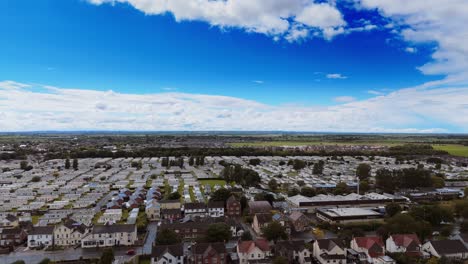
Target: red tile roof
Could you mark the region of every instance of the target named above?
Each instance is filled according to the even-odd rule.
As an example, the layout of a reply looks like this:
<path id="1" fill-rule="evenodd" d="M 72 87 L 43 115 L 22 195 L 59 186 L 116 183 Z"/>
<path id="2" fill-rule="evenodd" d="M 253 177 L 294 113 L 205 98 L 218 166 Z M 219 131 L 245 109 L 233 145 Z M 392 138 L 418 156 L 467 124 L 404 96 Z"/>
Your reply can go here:
<path id="1" fill-rule="evenodd" d="M 396 234 L 391 236 L 396 245 L 399 246 L 407 248 L 409 246 L 413 243 L 418 244 L 416 245 L 421 245 L 421 244 L 417 235 L 413 234 Z"/>
<path id="2" fill-rule="evenodd" d="M 256 247 L 263 251 L 270 251 L 270 247 L 268 241 L 264 239 L 258 239 L 254 241 L 243 241 L 238 244 L 238 251 L 241 253 L 248 253 L 250 252 Z"/>
<path id="3" fill-rule="evenodd" d="M 358 247 L 367 249 L 370 257 L 374 258 L 385 255 L 384 254 L 384 244 L 381 237 L 355 237 L 354 240 L 355 240 Z"/>

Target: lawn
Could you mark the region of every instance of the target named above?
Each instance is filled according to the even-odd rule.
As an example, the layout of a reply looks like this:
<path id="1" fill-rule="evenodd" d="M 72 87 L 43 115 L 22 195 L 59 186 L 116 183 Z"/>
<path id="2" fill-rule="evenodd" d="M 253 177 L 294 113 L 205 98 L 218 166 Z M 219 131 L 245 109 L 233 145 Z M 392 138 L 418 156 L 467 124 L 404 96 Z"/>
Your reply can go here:
<path id="1" fill-rule="evenodd" d="M 200 184 L 204 186 L 204 185 L 209 184 L 211 187 L 212 188 L 217 184 L 221 186 L 223 186 L 227 183 L 226 182 L 225 180 L 218 180 L 212 179 L 214 180 L 199 180 Z"/>
<path id="2" fill-rule="evenodd" d="M 320 141 L 269 141 L 247 142 L 243 142 L 227 143 L 233 147 L 267 147 L 272 146 L 270 147 L 291 146 L 303 146 L 326 145 L 374 145 L 391 146 L 398 145 L 400 142 L 392 141 L 381 141 L 383 142 L 373 141 L 367 142 L 363 141 L 357 142 L 353 141 L 347 142 L 338 142 Z"/>
<path id="3" fill-rule="evenodd" d="M 444 145 L 433 145 L 433 148 L 438 150 L 442 150 L 446 151 L 450 154 L 456 156 L 468 157 L 468 146 L 459 145 L 453 144 L 448 144 Z"/>

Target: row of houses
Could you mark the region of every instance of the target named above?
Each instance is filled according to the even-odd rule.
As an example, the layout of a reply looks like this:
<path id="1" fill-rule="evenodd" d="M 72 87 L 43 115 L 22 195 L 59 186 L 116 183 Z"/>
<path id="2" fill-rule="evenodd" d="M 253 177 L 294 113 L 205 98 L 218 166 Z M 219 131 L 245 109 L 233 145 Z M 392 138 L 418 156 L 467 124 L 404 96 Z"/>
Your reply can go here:
<path id="1" fill-rule="evenodd" d="M 431 241 L 421 244 L 417 236 L 413 234 L 396 234 L 389 237 L 384 244 L 380 237 L 355 237 L 347 248 L 340 239 L 319 239 L 307 244 L 302 240 L 279 241 L 273 244 L 262 238 L 250 241 L 239 241 L 236 245 L 225 244 L 221 242 L 215 243 L 198 243 L 184 250 L 183 244 L 154 246 L 151 255 L 151 264 L 162 264 L 173 263 L 182 264 L 186 263 L 190 264 L 207 263 L 213 264 L 234 263 L 244 264 L 255 263 L 273 263 L 274 258 L 281 256 L 290 263 L 307 264 L 316 263 L 325 264 L 334 263 L 338 264 L 359 263 L 392 264 L 397 263 L 385 253 L 401 253 L 418 258 L 435 256 L 439 258 L 443 256 L 452 259 L 465 259 L 468 255 L 468 250 L 461 240 L 449 240 Z"/>
<path id="2" fill-rule="evenodd" d="M 178 200 L 163 200 L 159 201 L 156 199 L 152 199 L 146 202 L 145 213 L 150 221 L 167 220 L 178 220 L 184 218 L 184 217 L 188 219 L 210 217 L 215 218 L 227 216 L 230 217 L 237 217 L 241 216 L 241 208 L 240 201 L 232 195 L 226 202 L 226 206 L 223 201 L 211 201 L 207 203 L 187 203 L 183 204 Z"/>
<path id="3" fill-rule="evenodd" d="M 125 245 L 127 246 L 134 245 L 137 240 L 137 232 L 136 225 L 132 224 L 100 225 L 96 225 L 92 227 L 88 227 L 69 218 L 60 224 L 55 226 L 38 226 L 33 228 L 27 235 L 27 244 L 28 248 L 40 248 L 54 246 L 68 247 L 71 246 L 80 246 L 84 248 L 91 247 L 101 247 Z"/>

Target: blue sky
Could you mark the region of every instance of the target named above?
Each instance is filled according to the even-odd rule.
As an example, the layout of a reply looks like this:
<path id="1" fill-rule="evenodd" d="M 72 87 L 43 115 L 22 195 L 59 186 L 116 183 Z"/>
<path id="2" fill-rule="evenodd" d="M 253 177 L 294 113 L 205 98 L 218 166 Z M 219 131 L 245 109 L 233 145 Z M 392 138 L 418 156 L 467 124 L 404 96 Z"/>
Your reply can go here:
<path id="1" fill-rule="evenodd" d="M 3 40 L 0 44 L 0 76 L 4 89 L 0 84 L 0 120 L 4 119 L 6 125 L 1 130 L 70 130 L 93 129 L 168 130 L 186 129 L 201 130 L 265 130 L 435 132 L 466 132 L 465 119 L 446 120 L 448 108 L 433 100 L 447 97 L 451 104 L 466 99 L 467 44 L 454 45 L 449 37 L 467 36 L 460 32 L 447 37 L 439 37 L 455 28 L 467 17 L 459 11 L 464 1 L 450 1 L 445 8 L 453 13 L 430 13 L 441 3 L 436 1 L 417 1 L 406 9 L 398 5 L 399 1 L 346 1 L 270 0 L 230 0 L 216 6 L 206 0 L 199 2 L 196 8 L 189 6 L 195 0 L 136 0 L 132 1 L 88 0 L 9 0 L 0 2 L 0 31 Z M 93 101 L 83 113 L 70 109 L 52 111 L 42 125 L 20 123 L 21 116 L 43 111 L 50 105 L 40 101 L 37 106 L 23 109 L 18 98 L 23 92 L 35 98 L 51 96 L 58 99 L 70 90 Z M 178 105 L 165 106 L 176 110 L 168 113 L 158 109 L 138 109 L 131 117 L 112 108 L 116 103 L 104 98 L 110 90 L 122 98 L 119 102 L 137 110 L 129 97 L 137 96 L 141 106 L 166 95 L 184 99 Z M 408 93 L 418 101 L 405 103 L 399 110 L 384 107 Z M 188 105 L 184 100 L 194 102 L 197 94 L 212 99 L 204 105 Z M 259 119 L 256 123 L 242 125 L 247 112 Z M 84 113 L 101 118 L 87 122 L 80 120 L 79 115 Z M 201 120 L 192 116 L 191 112 L 211 115 Z M 227 105 L 217 104 L 217 96 L 230 100 Z M 382 100 L 382 109 L 366 108 L 380 103 L 374 100 Z M 323 126 L 312 125 L 331 118 L 336 120 L 332 123 L 323 121 Z M 464 112 L 467 106 L 462 103 L 455 110 Z M 449 18 L 456 21 L 445 24 L 444 18 Z M 272 122 L 280 117 L 285 119 L 280 123 Z M 419 104 L 430 110 L 423 113 Z M 377 116 L 369 116 L 368 111 L 375 111 Z M 61 106 L 50 104 L 51 109 Z"/>

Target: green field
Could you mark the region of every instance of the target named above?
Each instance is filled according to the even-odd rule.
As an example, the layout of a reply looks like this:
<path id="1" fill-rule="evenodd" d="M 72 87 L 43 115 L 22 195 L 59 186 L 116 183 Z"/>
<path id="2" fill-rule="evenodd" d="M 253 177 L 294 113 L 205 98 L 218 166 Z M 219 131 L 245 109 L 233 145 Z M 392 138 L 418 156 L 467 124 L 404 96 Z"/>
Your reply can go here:
<path id="1" fill-rule="evenodd" d="M 438 150 L 442 150 L 446 151 L 450 154 L 456 156 L 468 157 L 468 146 L 458 145 L 453 144 L 453 145 L 446 144 L 444 145 L 433 145 L 433 148 Z"/>
<path id="2" fill-rule="evenodd" d="M 225 180 L 219 180 L 215 179 L 217 180 L 199 180 L 200 184 L 204 186 L 204 185 L 209 184 L 211 187 L 212 188 L 217 184 L 221 186 L 223 186 L 227 183 L 226 182 Z"/>
<path id="3" fill-rule="evenodd" d="M 370 142 L 362 141 L 336 142 L 322 141 L 269 141 L 247 142 L 241 142 L 229 143 L 230 146 L 237 147 L 269 147 L 292 146 L 304 146 L 327 145 L 373 145 L 392 146 L 397 145 L 402 143 L 397 141 L 392 141 L 387 141 L 368 141 Z"/>

